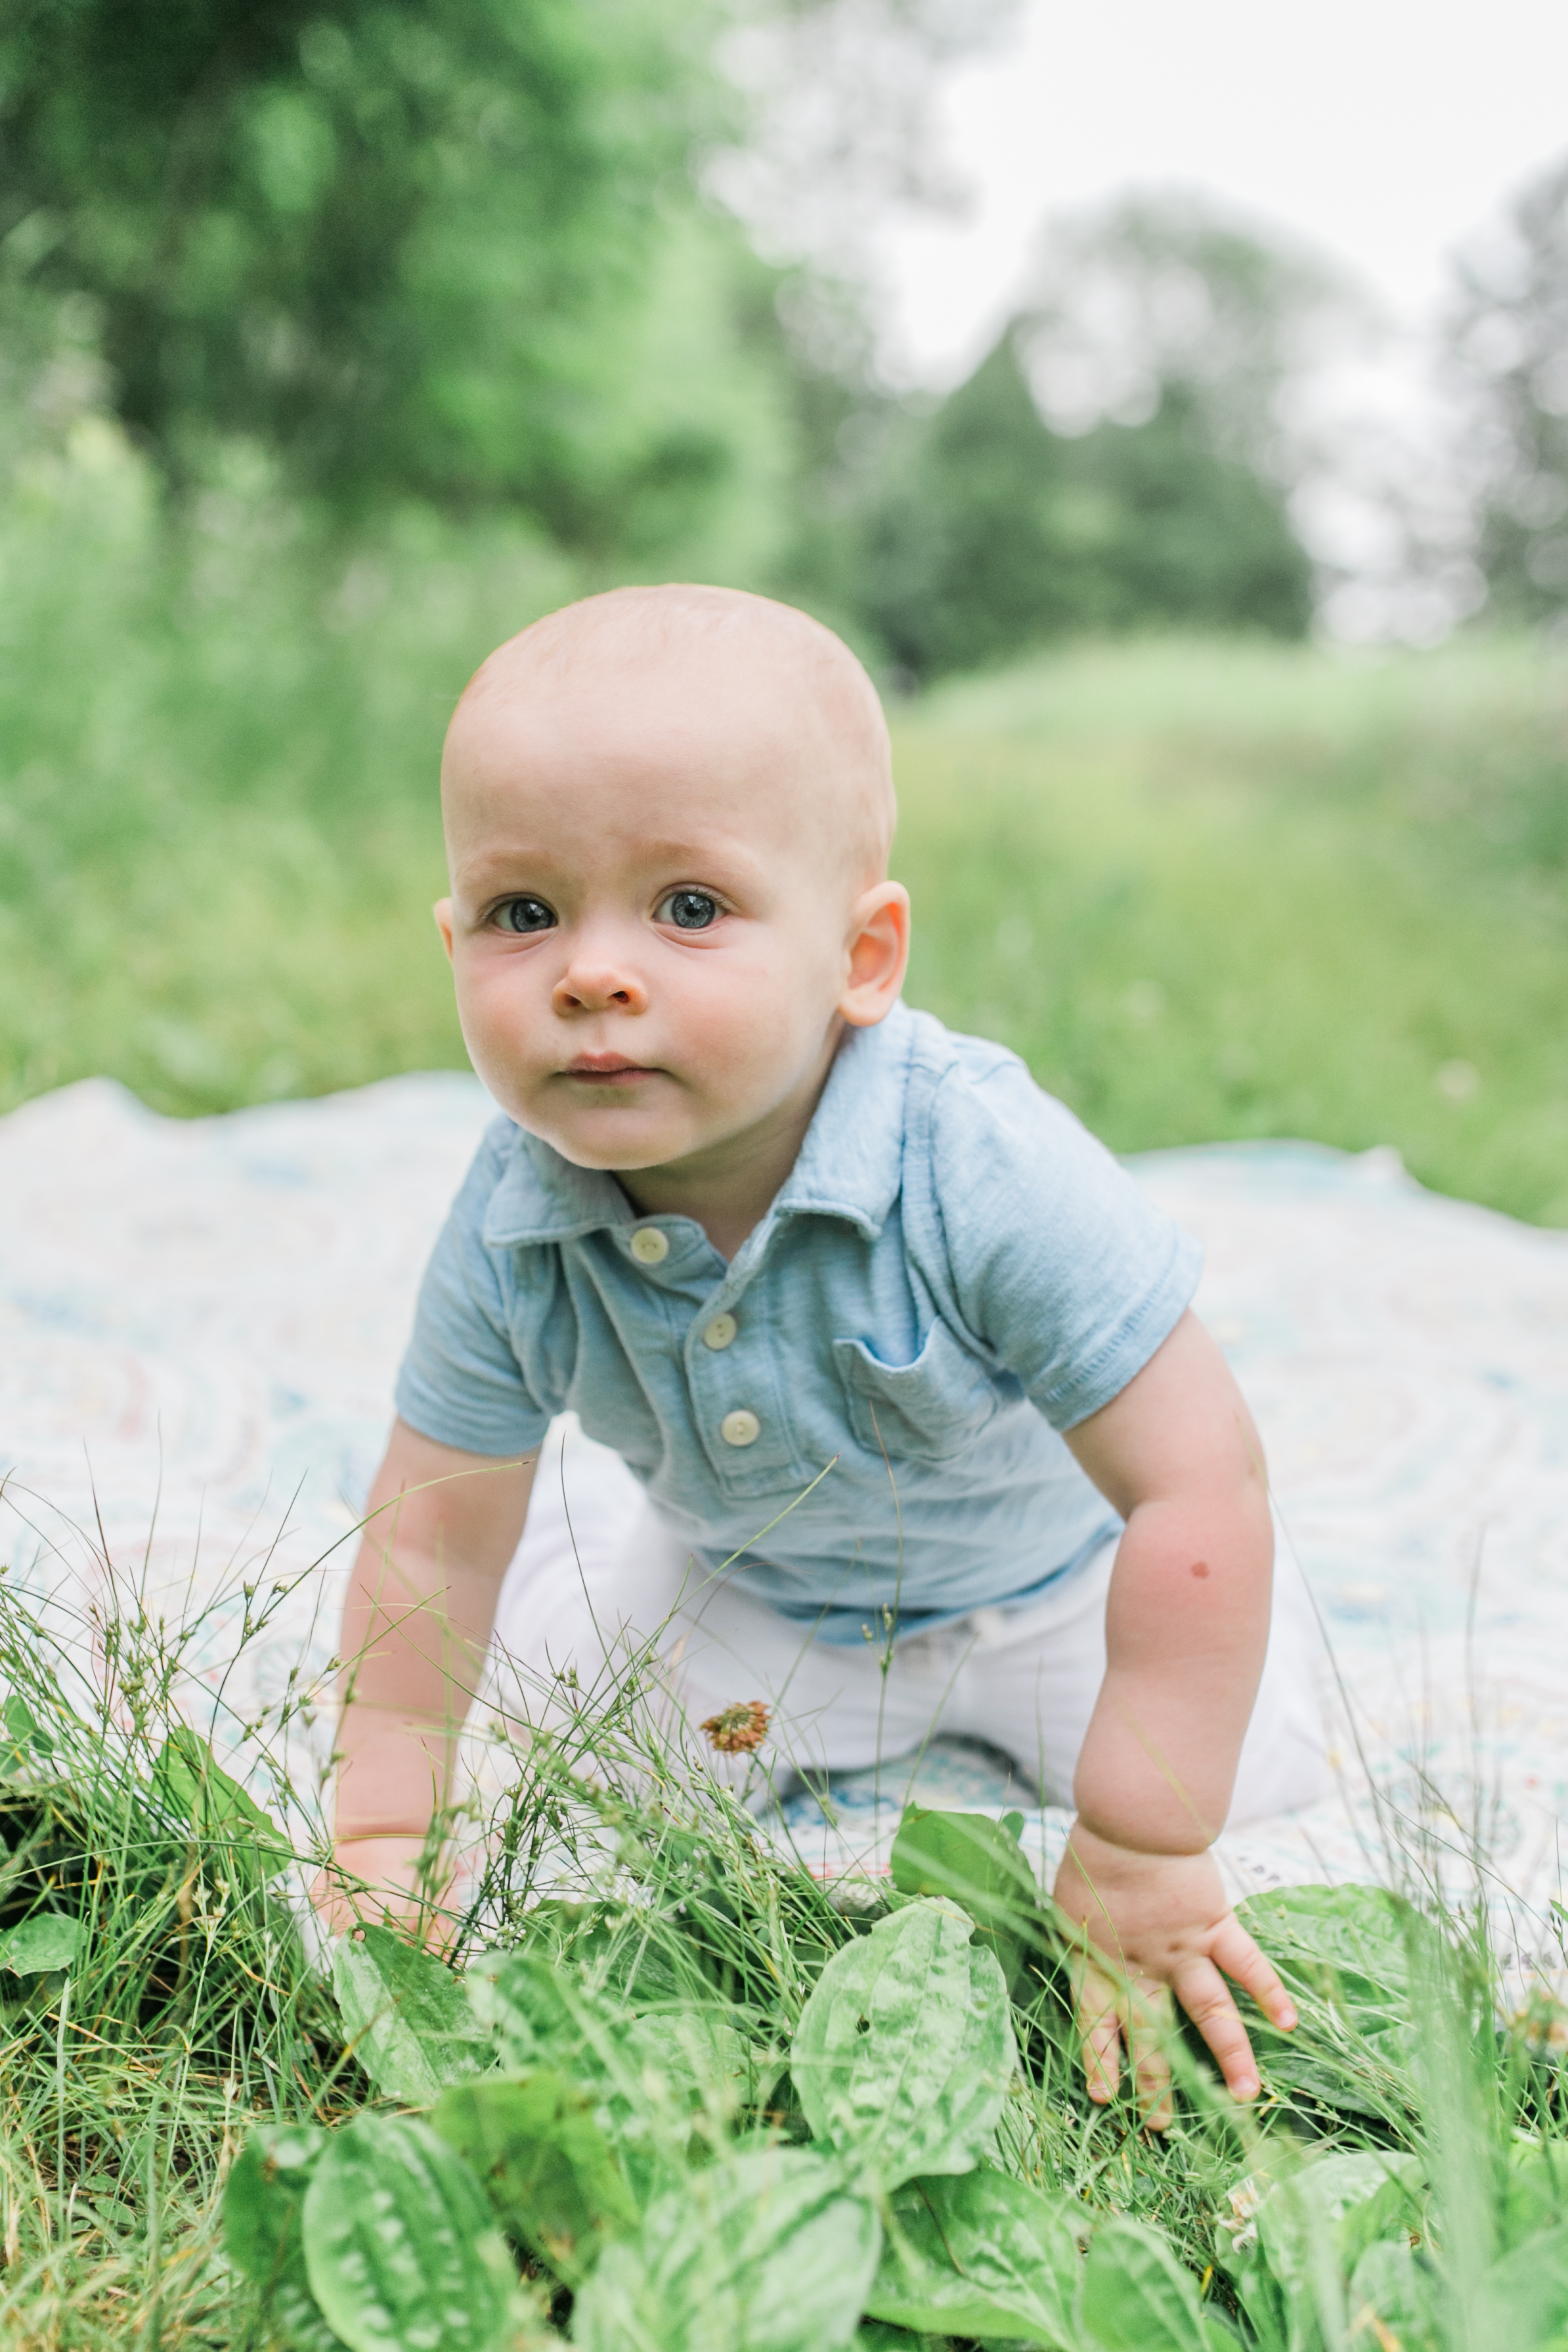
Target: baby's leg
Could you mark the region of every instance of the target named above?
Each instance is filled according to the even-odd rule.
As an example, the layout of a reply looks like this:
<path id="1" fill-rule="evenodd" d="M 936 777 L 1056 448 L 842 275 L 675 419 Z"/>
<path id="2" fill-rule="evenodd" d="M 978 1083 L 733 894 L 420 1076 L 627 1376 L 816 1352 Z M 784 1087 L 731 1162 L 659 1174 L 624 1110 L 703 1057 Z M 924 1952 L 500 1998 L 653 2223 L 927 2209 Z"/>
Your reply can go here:
<path id="1" fill-rule="evenodd" d="M 689 1589 L 669 1627 L 665 1647 L 668 1678 L 687 1745 L 737 1785 L 744 1778 L 784 1792 L 797 1776 L 851 1770 L 910 1756 L 930 1735 L 952 1693 L 963 1643 L 948 1634 L 917 1638 L 896 1645 L 889 1662 L 881 1645 L 828 1643 L 813 1638 L 811 1623 L 788 1619 L 730 1581 L 720 1580 L 706 1591 Z M 756 1753 L 715 1751 L 701 1726 L 754 1700 L 768 1709 L 768 1731 Z"/>
<path id="2" fill-rule="evenodd" d="M 1104 1609 L 1115 1547 L 1110 1543 L 1081 1573 L 1081 1604 L 1071 1612 L 980 1612 L 971 1622 L 975 1635 L 945 1727 L 989 1740 L 1011 1755 L 1048 1801 L 1070 1807 L 1075 1767 L 1105 1670 Z M 1315 1610 L 1287 1538 L 1277 1518 L 1273 1611 L 1264 1672 L 1239 1761 L 1227 1828 L 1301 1807 L 1326 1794 L 1332 1782 L 1317 1693 L 1324 1652 Z"/>
<path id="3" fill-rule="evenodd" d="M 506 1717 L 534 1725 L 559 1721 L 572 1693 L 598 1694 L 646 1633 L 655 1633 L 675 1601 L 680 1578 L 668 1546 L 653 1539 L 645 1491 L 617 1454 L 584 1436 L 571 1414 L 553 1423 L 542 1449 L 523 1538 L 499 1595 L 485 1706 Z"/>

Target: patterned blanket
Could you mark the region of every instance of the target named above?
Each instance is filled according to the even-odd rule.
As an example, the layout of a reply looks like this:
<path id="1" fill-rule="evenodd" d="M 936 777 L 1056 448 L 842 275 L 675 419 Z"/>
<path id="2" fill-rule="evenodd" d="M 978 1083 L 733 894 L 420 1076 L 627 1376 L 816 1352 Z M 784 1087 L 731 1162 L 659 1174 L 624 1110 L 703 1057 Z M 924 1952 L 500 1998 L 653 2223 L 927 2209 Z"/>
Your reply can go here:
<path id="1" fill-rule="evenodd" d="M 384 1437 L 390 1386 L 425 1255 L 490 1109 L 471 1078 L 436 1074 L 388 1081 L 349 1095 L 185 1123 L 158 1118 L 110 1081 L 86 1081 L 0 1119 L 0 1561 L 59 1612 L 111 1612 L 134 1589 L 172 1621 L 205 1609 L 192 1670 L 223 1698 L 231 1732 L 322 1674 L 351 1530 Z M 1236 1891 L 1309 1879 L 1430 1876 L 1485 1895 L 1506 1952 L 1554 1953 L 1549 1902 L 1559 1891 L 1558 1827 L 1568 1773 L 1568 1240 L 1422 1191 L 1387 1151 L 1353 1156 L 1284 1142 L 1146 1154 L 1131 1163 L 1139 1181 L 1206 1244 L 1200 1309 L 1227 1351 L 1261 1423 L 1280 1507 L 1321 1610 L 1332 1655 L 1340 1792 L 1319 1808 L 1221 1842 Z M 776 1826 L 823 1873 L 878 1866 L 911 1781 L 887 1769 L 837 1782 L 827 1811 L 801 1793 Z M 923 1758 L 912 1786 L 921 1801 L 998 1809 L 1017 1801 L 999 1757 L 943 1741 Z M 294 1588 L 232 1675 L 247 1584 L 269 1593 L 275 1581 Z M 1032 1812 L 1025 1840 L 1049 1867 L 1067 1818 Z"/>

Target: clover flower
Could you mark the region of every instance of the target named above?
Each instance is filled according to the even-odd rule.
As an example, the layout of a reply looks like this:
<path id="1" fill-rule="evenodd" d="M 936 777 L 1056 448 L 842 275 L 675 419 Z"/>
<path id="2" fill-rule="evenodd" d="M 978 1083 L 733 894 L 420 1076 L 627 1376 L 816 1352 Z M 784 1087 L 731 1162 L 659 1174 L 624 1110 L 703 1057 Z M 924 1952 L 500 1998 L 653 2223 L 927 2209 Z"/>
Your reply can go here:
<path id="1" fill-rule="evenodd" d="M 759 1748 L 767 1732 L 770 1717 L 768 1706 L 758 1700 L 732 1703 L 700 1726 L 716 1752 L 726 1755 L 751 1752 Z"/>

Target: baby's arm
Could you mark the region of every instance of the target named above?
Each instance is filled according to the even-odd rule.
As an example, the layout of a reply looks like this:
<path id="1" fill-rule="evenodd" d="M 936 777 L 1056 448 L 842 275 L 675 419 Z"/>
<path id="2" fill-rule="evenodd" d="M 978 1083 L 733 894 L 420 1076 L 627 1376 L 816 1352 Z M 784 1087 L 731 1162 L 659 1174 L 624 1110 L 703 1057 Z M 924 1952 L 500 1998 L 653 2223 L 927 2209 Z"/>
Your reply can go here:
<path id="1" fill-rule="evenodd" d="M 434 1442 L 397 1421 L 366 1507 L 366 1524 L 343 1611 L 334 1853 L 344 1873 L 384 1889 L 392 1916 L 416 1920 L 421 1906 L 413 1893 L 432 1816 L 448 1799 L 458 1734 L 481 1674 L 501 1580 L 521 1538 L 533 1475 L 533 1460 L 501 1460 L 467 1454 Z M 334 1927 L 352 1924 L 353 1906 L 324 1886 L 318 1896 Z"/>
<path id="2" fill-rule="evenodd" d="M 1168 1987 L 1203 2032 L 1235 2096 L 1250 2098 L 1258 2090 L 1257 2063 L 1222 1971 L 1244 1985 L 1279 2027 L 1296 2022 L 1279 1980 L 1230 1909 L 1208 1848 L 1228 1811 L 1238 1757 L 1260 1679 L 1269 1627 L 1273 1538 L 1262 1449 L 1248 1411 L 1215 1344 L 1190 1312 L 1122 1393 L 1068 1434 L 1075 1455 L 1126 1520 L 1107 1602 L 1107 1672 L 1080 1754 L 1074 1784 L 1078 1815 L 1056 1885 L 1057 1903 L 1152 2003 L 1121 2002 L 1091 1967 L 1085 1973 L 1079 2016 L 1091 2096 L 1109 2099 L 1118 2080 L 1120 2039 L 1126 2038 L 1153 2122 L 1168 2121 L 1168 2071 L 1156 2032 L 1161 1989 Z"/>

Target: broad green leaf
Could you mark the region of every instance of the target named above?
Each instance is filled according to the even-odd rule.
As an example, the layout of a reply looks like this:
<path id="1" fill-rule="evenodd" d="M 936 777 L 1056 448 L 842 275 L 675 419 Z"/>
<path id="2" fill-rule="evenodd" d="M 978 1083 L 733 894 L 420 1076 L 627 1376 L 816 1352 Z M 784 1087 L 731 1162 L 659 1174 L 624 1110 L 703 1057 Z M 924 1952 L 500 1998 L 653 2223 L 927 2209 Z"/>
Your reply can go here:
<path id="1" fill-rule="evenodd" d="M 575 2302 L 572 2339 L 585 2352 L 838 2352 L 851 2344 L 878 2258 L 881 2231 L 870 2202 L 846 2190 L 837 2168 L 808 2150 L 777 2147 L 732 2158 L 691 2174 L 684 2186 L 650 2206 L 637 2238 L 609 2246 Z"/>
<path id="2" fill-rule="evenodd" d="M 1475 2338 L 1479 2343 L 1531 2351 L 1568 2331 L 1568 2222 L 1535 2234 L 1491 2266 L 1482 2283 Z"/>
<path id="3" fill-rule="evenodd" d="M 947 1896 L 973 1918 L 980 1945 L 995 1952 L 1014 1997 L 1025 1988 L 1029 1956 L 1044 1949 L 1048 1940 L 1045 1914 L 1034 1872 L 1007 1827 L 986 1815 L 908 1807 L 889 1856 L 893 1884 L 905 1894 Z"/>
<path id="4" fill-rule="evenodd" d="M 962 2173 L 972 2168 L 989 2145 L 1017 2063 L 1003 1971 L 993 1952 L 973 1947 L 971 1920 L 942 1901 L 915 1900 L 840 1949 L 828 1962 L 803 2011 L 792 2049 L 790 2069 L 803 2111 L 816 2139 L 874 2168 L 889 2190 L 917 2175 Z"/>
<path id="5" fill-rule="evenodd" d="M 1106 2352 L 1209 2352 L 1209 2340 L 1195 2279 L 1181 2265 L 1164 2239 L 1141 2223 L 1118 2217 L 1096 2230 L 1083 2273 L 1080 2307 L 1080 2334 Z"/>
<path id="6" fill-rule="evenodd" d="M 502 2343 L 511 2318 L 515 2273 L 480 2186 L 467 2165 L 429 2127 L 411 2118 L 363 2116 L 333 2135 L 314 2167 L 302 2206 L 304 2251 L 310 2285 L 328 2322 L 353 2352 L 489 2352 Z"/>
<path id="7" fill-rule="evenodd" d="M 294 1859 L 291 1847 L 275 1823 L 241 1786 L 221 1769 L 206 1742 L 189 1727 L 181 1726 L 167 1738 L 153 1766 L 153 1790 L 169 1810 L 188 1822 L 200 1839 L 229 1844 L 237 1864 L 258 1883 L 284 1872 Z"/>
<path id="8" fill-rule="evenodd" d="M 1536 2144 L 1515 2143 L 1510 2151 L 1511 2161 L 1504 2181 L 1499 2213 L 1500 2233 L 1508 2251 L 1539 2231 L 1555 2226 L 1568 2212 L 1568 2151 L 1560 2141 Z"/>
<path id="9" fill-rule="evenodd" d="M 275 2332 L 298 2352 L 339 2352 L 342 2339 L 329 2326 L 310 2288 L 305 2264 L 301 2224 L 303 2200 L 313 2168 L 327 2145 L 328 2135 L 317 2126 L 263 2126 L 253 2132 L 227 2175 L 223 2203 L 224 2242 L 230 2258 L 262 2291 L 267 2315 Z"/>
<path id="10" fill-rule="evenodd" d="M 553 2067 L 576 2075 L 584 2044 L 594 2043 L 597 2005 L 580 1990 L 570 1972 L 526 1952 L 480 1954 L 470 1963 L 464 1983 L 468 2001 L 480 2025 L 489 2030 L 499 2042 L 502 2062 L 510 2068 Z"/>
<path id="11" fill-rule="evenodd" d="M 385 1927 L 370 1925 L 337 1943 L 332 1960 L 332 1984 L 349 2043 L 371 2080 L 382 2093 L 412 2106 L 429 2105 L 447 2085 L 491 2063 L 492 2046 L 477 2030 L 461 1984 L 443 1961 Z"/>
<path id="12" fill-rule="evenodd" d="M 565 1970 L 552 1970 L 528 1954 L 471 1963 L 466 1980 L 470 2008 L 499 2039 L 502 2062 L 511 2073 L 542 2069 L 562 2074 L 584 2093 L 601 2126 L 608 2132 L 639 2202 L 647 2202 L 684 2163 L 692 2115 L 704 2105 L 722 2110 L 757 2095 L 751 2056 L 724 2006 L 688 2001 L 632 2015 L 609 1999 L 593 1996 Z"/>
<path id="13" fill-rule="evenodd" d="M 223 2232 L 226 2252 L 242 2271 L 257 2284 L 266 2288 L 276 2275 L 291 2223 L 296 2223 L 310 2172 L 328 2143 L 328 2133 L 315 2126 L 260 2126 L 252 2131 L 230 2169 L 224 2188 Z"/>
<path id="14" fill-rule="evenodd" d="M 941 2177 L 910 2182 L 894 2198 L 887 2243 L 866 2307 L 870 2315 L 910 2328 L 1002 2342 L 1020 2339 L 1060 2352 L 1079 2352 L 1074 2319 L 1081 2264 L 1072 2222 L 1084 2210 L 1059 2197 L 1048 2198 L 1001 2171 L 980 2169 L 956 2179 Z"/>
<path id="15" fill-rule="evenodd" d="M 1355 2152 L 1328 2156 L 1306 2164 L 1269 2191 L 1258 2212 L 1258 2229 L 1262 2255 L 1286 2294 L 1310 2304 L 1327 2257 L 1341 2278 L 1349 2278 L 1365 2250 L 1376 2241 L 1404 2235 L 1421 2222 L 1422 2167 L 1415 2157 L 1398 2153 Z"/>
<path id="16" fill-rule="evenodd" d="M 17 1975 L 37 1974 L 68 1969 L 75 1958 L 84 1934 L 81 1920 L 60 1914 L 41 1912 L 17 1925 L 0 1938 L 0 1958 L 10 1971 Z"/>
<path id="17" fill-rule="evenodd" d="M 491 2074 L 446 2089 L 429 2117 L 433 2128 L 461 2155 L 486 2187 L 500 2214 L 530 2248 L 571 2284 L 576 2284 L 592 2266 L 606 2239 L 637 2227 L 637 2210 L 608 2137 L 595 2121 L 584 2095 L 558 2074 L 541 2070 L 523 2074 Z"/>
<path id="18" fill-rule="evenodd" d="M 1443 2343 L 1438 2282 L 1431 2270 L 1421 2262 L 1406 2239 L 1376 2241 L 1363 2252 L 1352 2274 L 1346 2305 L 1348 2327 L 1352 2342 L 1370 2344 L 1380 2340 L 1370 2323 L 1375 2318 L 1384 2332 L 1382 2341 L 1396 2340 L 1403 2352 L 1436 2352 Z M 1539 2343 L 1539 2337 L 1510 2336 L 1504 2340 L 1521 2347 Z"/>
<path id="19" fill-rule="evenodd" d="M 0 1709 L 5 1736 L 0 1761 L 0 1769 L 14 1770 L 25 1768 L 32 1757 L 47 1759 L 54 1753 L 54 1742 L 41 1727 L 28 1705 L 19 1695 L 12 1694 L 6 1696 Z"/>
<path id="20" fill-rule="evenodd" d="M 1237 1906 L 1237 1915 L 1278 1969 L 1301 2012 L 1301 2025 L 1293 2036 L 1281 2036 L 1262 2019 L 1247 2021 L 1270 2084 L 1300 2091 L 1347 2112 L 1385 2115 L 1391 2103 L 1415 2104 L 1420 2001 L 1413 1970 L 1431 1982 L 1441 1972 L 1436 1931 L 1410 1905 L 1384 1888 L 1362 1886 L 1300 1886 L 1254 1895 Z"/>
<path id="21" fill-rule="evenodd" d="M 1409 1927 L 1419 1916 L 1405 1901 L 1382 1886 L 1310 1885 L 1278 1889 L 1248 1897 L 1237 1906 L 1237 1915 L 1262 1948 L 1292 1962 L 1323 1962 L 1351 1980 L 1360 1978 L 1385 1991 L 1406 1990 L 1411 1979 Z"/>

